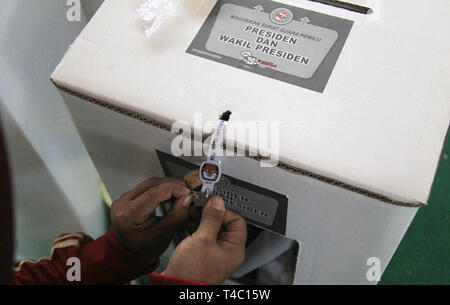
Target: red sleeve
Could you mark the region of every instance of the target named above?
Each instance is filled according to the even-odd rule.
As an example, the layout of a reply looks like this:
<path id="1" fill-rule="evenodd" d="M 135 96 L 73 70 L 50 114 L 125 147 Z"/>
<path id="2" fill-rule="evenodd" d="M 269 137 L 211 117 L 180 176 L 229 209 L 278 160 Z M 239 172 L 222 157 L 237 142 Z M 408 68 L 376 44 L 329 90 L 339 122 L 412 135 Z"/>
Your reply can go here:
<path id="1" fill-rule="evenodd" d="M 156 273 L 152 273 L 150 276 L 149 281 L 149 285 L 207 285 L 207 283 L 186 279 L 174 276 L 169 276 Z"/>
<path id="2" fill-rule="evenodd" d="M 27 261 L 22 261 L 14 265 L 13 269 L 12 280 L 13 284 L 26 284 L 30 285 L 37 284 L 41 285 L 46 284 L 123 284 L 145 274 L 152 272 L 157 266 L 158 262 L 151 266 L 144 264 L 119 243 L 112 228 L 106 234 L 95 240 L 82 233 L 67 234 L 63 235 L 56 239 L 51 250 L 50 256 L 41 259 L 35 262 Z M 67 260 L 70 258 L 78 258 L 80 265 L 80 281 L 69 281 L 67 274 L 73 274 L 75 263 Z"/>

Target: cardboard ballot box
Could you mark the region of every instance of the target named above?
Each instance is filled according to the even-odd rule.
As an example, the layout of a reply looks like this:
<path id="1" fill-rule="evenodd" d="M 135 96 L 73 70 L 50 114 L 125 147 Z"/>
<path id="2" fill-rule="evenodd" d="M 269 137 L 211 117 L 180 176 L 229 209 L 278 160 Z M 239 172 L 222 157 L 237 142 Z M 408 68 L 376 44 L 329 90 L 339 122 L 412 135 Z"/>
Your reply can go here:
<path id="1" fill-rule="evenodd" d="M 235 156 L 232 151 L 221 159 L 224 179 L 216 189 L 230 208 L 244 216 L 250 224 L 277 239 L 295 240 L 298 247 L 288 269 L 294 273 L 292 284 L 334 283 L 357 284 L 375 283 L 389 262 L 419 207 L 426 204 L 450 118 L 450 97 L 448 44 L 450 7 L 446 1 L 378 1 L 368 14 L 310 1 L 179 0 L 169 17 L 149 39 L 145 37 L 143 25 L 136 11 L 142 0 L 106 1 L 69 49 L 51 77 L 71 111 L 85 145 L 113 199 L 148 177 L 169 175 L 181 178 L 205 159 L 201 156 L 179 156 L 173 152 L 179 135 L 171 132 L 173 126 L 188 125 L 195 132 L 197 144 L 211 132 L 213 126 L 203 128 L 206 121 L 214 121 L 226 110 L 233 111 L 225 139 L 246 156 Z M 271 242 L 252 247 L 247 256 L 248 261 L 262 257 L 259 264 L 268 263 L 284 244 Z M 241 130 L 256 125 L 258 141 L 240 137 L 229 130 Z"/>

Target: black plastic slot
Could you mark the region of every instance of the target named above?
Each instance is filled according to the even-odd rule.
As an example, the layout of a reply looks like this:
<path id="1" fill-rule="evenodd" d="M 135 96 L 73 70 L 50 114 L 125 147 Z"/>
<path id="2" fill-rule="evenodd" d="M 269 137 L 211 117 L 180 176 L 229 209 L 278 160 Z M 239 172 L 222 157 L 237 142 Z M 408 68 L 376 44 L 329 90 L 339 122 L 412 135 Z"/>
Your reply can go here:
<path id="1" fill-rule="evenodd" d="M 333 0 L 309 0 L 311 1 L 320 3 L 344 9 L 363 14 L 369 14 L 373 13 L 371 8 L 351 3 L 341 1 Z"/>

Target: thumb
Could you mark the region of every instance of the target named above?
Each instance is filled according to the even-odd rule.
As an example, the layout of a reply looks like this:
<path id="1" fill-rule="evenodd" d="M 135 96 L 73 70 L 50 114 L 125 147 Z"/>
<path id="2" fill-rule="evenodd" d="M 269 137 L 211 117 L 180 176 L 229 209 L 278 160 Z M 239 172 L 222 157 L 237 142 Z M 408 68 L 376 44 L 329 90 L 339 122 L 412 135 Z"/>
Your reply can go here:
<path id="1" fill-rule="evenodd" d="M 210 240 L 216 240 L 219 232 L 222 226 L 224 220 L 225 212 L 225 205 L 223 199 L 220 197 L 212 197 L 207 203 L 203 210 L 202 217 L 196 234 L 200 235 Z"/>

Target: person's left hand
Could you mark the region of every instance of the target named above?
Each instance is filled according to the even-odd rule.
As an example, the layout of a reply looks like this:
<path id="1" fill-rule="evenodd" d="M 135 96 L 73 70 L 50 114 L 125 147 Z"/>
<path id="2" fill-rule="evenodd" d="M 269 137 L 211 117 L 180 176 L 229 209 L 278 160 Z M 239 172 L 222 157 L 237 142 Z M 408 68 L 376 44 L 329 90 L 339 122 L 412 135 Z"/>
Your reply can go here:
<path id="1" fill-rule="evenodd" d="M 167 248 L 176 231 L 184 227 L 189 217 L 189 209 L 191 202 L 190 190 L 186 186 L 184 182 L 173 178 L 152 178 L 141 183 L 112 203 L 110 214 L 114 230 L 120 243 L 144 262 L 148 264 L 153 264 Z M 161 218 L 151 215 L 159 204 L 174 198 L 175 198 L 176 200 L 171 211 L 165 216 Z"/>

